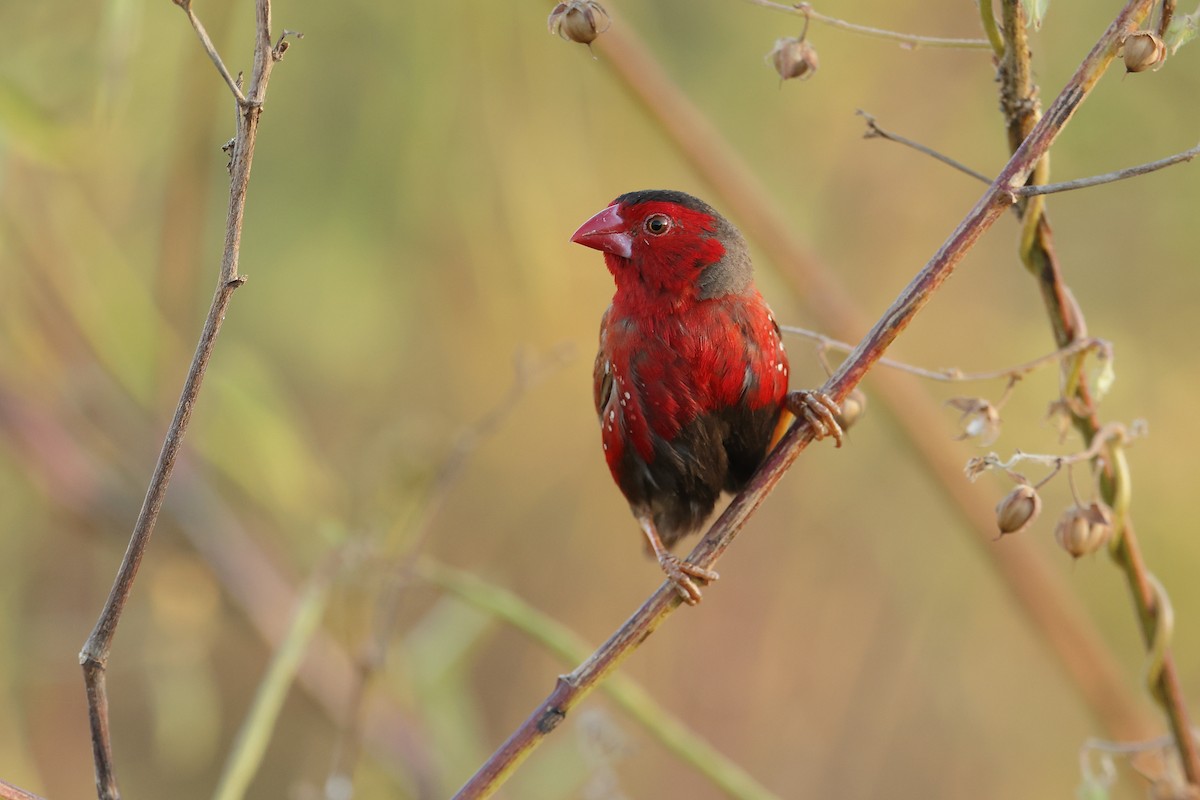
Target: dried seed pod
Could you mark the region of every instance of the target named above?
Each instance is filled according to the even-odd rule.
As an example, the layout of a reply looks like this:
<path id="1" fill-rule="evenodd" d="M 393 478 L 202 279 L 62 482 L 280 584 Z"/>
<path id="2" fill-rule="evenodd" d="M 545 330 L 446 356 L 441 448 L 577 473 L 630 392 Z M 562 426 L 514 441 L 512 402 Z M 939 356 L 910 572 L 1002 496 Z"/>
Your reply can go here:
<path id="1" fill-rule="evenodd" d="M 795 79 L 803 80 L 812 77 L 820 66 L 816 50 L 802 38 L 789 37 L 778 39 L 767 56 L 782 80 Z"/>
<path id="2" fill-rule="evenodd" d="M 1161 38 L 1157 34 L 1150 31 L 1137 31 L 1127 36 L 1123 43 L 1123 59 L 1127 72 L 1140 72 L 1150 69 L 1156 70 L 1164 63 L 1167 56 L 1166 46 Z"/>
<path id="3" fill-rule="evenodd" d="M 1025 530 L 1040 514 L 1042 503 L 1040 497 L 1034 488 L 1026 484 L 1019 484 L 996 505 L 996 517 L 1001 536 Z"/>
<path id="4" fill-rule="evenodd" d="M 945 404 L 962 412 L 959 421 L 961 432 L 955 439 L 962 440 L 978 437 L 980 446 L 989 446 L 999 437 L 1001 430 L 1001 419 L 998 411 L 987 399 L 980 397 L 956 397 L 947 400 Z"/>
<path id="5" fill-rule="evenodd" d="M 856 388 L 840 403 L 840 414 L 836 415 L 836 420 L 843 431 L 847 430 L 855 424 L 865 414 L 867 406 L 867 397 L 862 391 Z"/>
<path id="6" fill-rule="evenodd" d="M 607 30 L 611 22 L 606 10 L 595 0 L 574 0 L 570 2 L 560 3 L 553 9 L 548 18 L 548 30 L 566 40 L 589 45 L 601 33 Z M 598 27 L 598 18 L 604 21 L 603 27 Z"/>
<path id="7" fill-rule="evenodd" d="M 1112 532 L 1112 514 L 1108 506 L 1093 501 L 1087 508 L 1072 506 L 1062 515 L 1055 529 L 1055 538 L 1059 545 L 1074 558 L 1094 553 L 1106 543 Z"/>

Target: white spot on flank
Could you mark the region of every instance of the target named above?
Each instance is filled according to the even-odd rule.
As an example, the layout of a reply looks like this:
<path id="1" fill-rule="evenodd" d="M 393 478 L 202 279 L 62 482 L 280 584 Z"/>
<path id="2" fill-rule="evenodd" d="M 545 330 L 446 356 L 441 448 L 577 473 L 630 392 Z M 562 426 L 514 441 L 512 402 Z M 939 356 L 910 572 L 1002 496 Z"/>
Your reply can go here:
<path id="1" fill-rule="evenodd" d="M 782 363 L 779 363 L 775 365 L 777 370 L 782 372 L 784 371 L 784 367 Z"/>
<path id="2" fill-rule="evenodd" d="M 610 422 L 615 420 L 615 410 L 610 410 L 609 417 Z"/>
<path id="3" fill-rule="evenodd" d="M 625 400 L 627 400 L 631 399 L 631 395 L 628 391 L 624 392 L 624 396 Z"/>
<path id="4" fill-rule="evenodd" d="M 603 450 L 606 451 L 608 450 L 608 446 L 607 443 L 603 443 Z"/>

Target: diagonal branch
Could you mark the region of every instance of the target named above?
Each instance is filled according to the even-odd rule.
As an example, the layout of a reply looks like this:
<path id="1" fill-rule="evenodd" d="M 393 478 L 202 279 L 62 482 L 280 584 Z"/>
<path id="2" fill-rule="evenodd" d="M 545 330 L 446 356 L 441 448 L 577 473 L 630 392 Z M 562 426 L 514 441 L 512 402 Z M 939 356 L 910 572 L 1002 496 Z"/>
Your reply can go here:
<path id="1" fill-rule="evenodd" d="M 1153 0 L 1131 0 L 1109 26 L 1041 120 L 973 208 L 926 265 L 879 320 L 822 389 L 838 401 L 845 398 L 957 267 L 968 250 L 1013 202 L 1012 190 L 1023 184 L 1115 56 L 1122 38 L 1147 15 Z M 600 648 L 568 675 L 560 677 L 554 690 L 512 734 L 456 795 L 457 800 L 489 797 L 572 708 L 627 657 L 679 606 L 680 600 L 671 583 L 665 582 Z M 789 430 L 743 492 L 737 495 L 687 558 L 691 563 L 707 567 L 713 565 L 786 471 L 814 437 L 805 423 L 797 423 Z"/>
<path id="2" fill-rule="evenodd" d="M 1 780 L 0 781 L 0 797 L 3 800 L 44 800 L 40 796 L 35 795 Z"/>
<path id="3" fill-rule="evenodd" d="M 970 534 L 1028 621 L 1061 666 L 1069 682 L 1112 737 L 1149 738 L 1156 725 L 1127 684 L 1123 671 L 1074 593 L 1065 586 L 1040 549 L 1024 540 L 1012 541 L 1005 547 L 994 547 L 996 524 L 993 496 L 962 480 L 962 455 L 942 438 L 928 435 L 943 424 L 943 408 L 904 375 L 877 369 L 872 375 L 873 389 L 897 424 L 915 458 L 922 463 L 964 522 L 963 532 Z M 793 223 L 783 214 L 732 147 L 668 77 L 645 47 L 619 28 L 601 39 L 600 49 L 609 56 L 612 70 L 728 209 L 750 239 L 757 242 L 791 284 L 796 295 L 807 302 L 809 312 L 827 330 L 846 339 L 855 338 L 872 325 L 833 274 L 804 248 L 793 231 Z"/>
<path id="4" fill-rule="evenodd" d="M 247 190 L 263 98 L 275 58 L 271 45 L 270 22 L 270 0 L 256 0 L 257 21 L 255 55 L 248 96 L 239 98 L 238 127 L 232 156 L 230 197 L 223 254 L 215 293 L 144 500 L 115 580 L 94 628 L 83 647 L 79 657 L 85 678 L 98 796 L 103 800 L 115 800 L 121 796 L 116 780 L 109 727 L 106 670 L 113 638 L 144 554 L 154 530 L 188 424 L 230 300 L 246 279 L 237 272 Z M 182 3 L 194 25 L 198 25 L 190 11 L 189 3 Z M 210 41 L 206 46 L 212 56 L 215 52 Z M 221 72 L 229 81 L 227 70 Z"/>

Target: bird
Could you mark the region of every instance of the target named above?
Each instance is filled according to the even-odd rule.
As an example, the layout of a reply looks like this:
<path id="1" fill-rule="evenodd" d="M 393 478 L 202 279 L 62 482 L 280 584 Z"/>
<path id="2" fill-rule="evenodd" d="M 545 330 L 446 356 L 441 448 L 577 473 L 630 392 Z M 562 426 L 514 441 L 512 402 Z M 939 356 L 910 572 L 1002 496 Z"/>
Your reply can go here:
<path id="1" fill-rule="evenodd" d="M 674 555 L 669 550 L 678 540 L 702 527 L 723 492 L 736 493 L 745 486 L 796 416 L 808 421 L 816 438 L 832 437 L 840 448 L 839 406 L 825 393 L 789 390 L 789 364 L 777 321 L 755 286 L 747 244 L 738 229 L 704 201 L 681 191 L 654 189 L 624 193 L 581 225 L 569 240 L 600 251 L 615 282 L 615 295 L 600 321 L 599 347 L 593 370 L 593 394 L 607 466 L 641 528 L 649 550 L 684 602 L 695 606 L 703 597 L 699 586 L 717 580 L 718 572 Z"/>

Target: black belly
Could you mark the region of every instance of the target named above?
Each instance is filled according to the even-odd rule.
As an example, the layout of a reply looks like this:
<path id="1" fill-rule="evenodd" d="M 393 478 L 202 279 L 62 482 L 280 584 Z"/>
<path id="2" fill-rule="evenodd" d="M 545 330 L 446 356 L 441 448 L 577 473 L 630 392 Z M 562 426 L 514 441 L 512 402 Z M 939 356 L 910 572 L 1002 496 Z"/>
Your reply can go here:
<path id="1" fill-rule="evenodd" d="M 620 468 L 619 484 L 635 513 L 649 513 L 664 544 L 668 546 L 701 526 L 710 515 L 722 491 L 737 492 L 743 488 L 765 458 L 781 410 L 777 407 L 765 407 L 755 410 L 735 406 L 716 412 L 703 415 L 689 423 L 670 441 L 653 435 L 653 460 L 647 464 L 632 446 L 625 449 Z"/>

